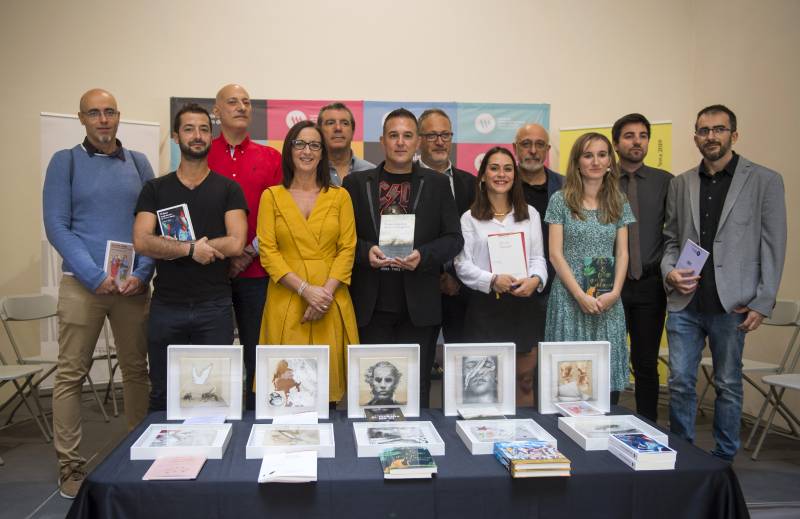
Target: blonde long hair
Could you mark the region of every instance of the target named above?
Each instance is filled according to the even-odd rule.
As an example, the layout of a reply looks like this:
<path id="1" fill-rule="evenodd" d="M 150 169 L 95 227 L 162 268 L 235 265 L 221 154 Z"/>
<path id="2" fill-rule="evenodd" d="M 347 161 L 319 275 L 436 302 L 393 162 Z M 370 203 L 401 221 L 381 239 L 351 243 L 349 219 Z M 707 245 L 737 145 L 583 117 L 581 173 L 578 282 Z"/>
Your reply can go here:
<path id="1" fill-rule="evenodd" d="M 580 157 L 590 143 L 597 140 L 603 141 L 607 146 L 610 159 L 609 171 L 605 175 L 598 196 L 598 203 L 599 209 L 598 220 L 604 224 L 616 222 L 622 215 L 625 198 L 619 187 L 620 172 L 613 149 L 609 140 L 605 135 L 593 131 L 580 136 L 574 144 L 570 152 L 563 194 L 565 202 L 574 218 L 585 220 L 583 207 L 584 187 L 579 165 Z"/>

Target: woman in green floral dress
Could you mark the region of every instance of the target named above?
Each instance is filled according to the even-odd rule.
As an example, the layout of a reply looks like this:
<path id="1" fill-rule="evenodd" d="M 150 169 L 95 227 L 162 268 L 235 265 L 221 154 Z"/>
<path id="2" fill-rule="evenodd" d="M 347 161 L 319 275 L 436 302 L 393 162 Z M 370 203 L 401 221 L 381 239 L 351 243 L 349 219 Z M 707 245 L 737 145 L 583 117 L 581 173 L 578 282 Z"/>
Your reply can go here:
<path id="1" fill-rule="evenodd" d="M 544 219 L 549 224 L 549 242 L 550 258 L 558 276 L 554 282 L 549 299 L 546 320 L 545 341 L 610 341 L 611 403 L 616 404 L 628 378 L 628 357 L 626 343 L 626 324 L 620 296 L 628 265 L 627 225 L 635 221 L 627 200 L 618 187 L 619 170 L 609 140 L 600 133 L 586 133 L 577 140 L 571 149 L 564 188 L 552 196 Z M 613 257 L 613 276 L 610 270 L 605 277 L 597 272 L 609 266 Z"/>

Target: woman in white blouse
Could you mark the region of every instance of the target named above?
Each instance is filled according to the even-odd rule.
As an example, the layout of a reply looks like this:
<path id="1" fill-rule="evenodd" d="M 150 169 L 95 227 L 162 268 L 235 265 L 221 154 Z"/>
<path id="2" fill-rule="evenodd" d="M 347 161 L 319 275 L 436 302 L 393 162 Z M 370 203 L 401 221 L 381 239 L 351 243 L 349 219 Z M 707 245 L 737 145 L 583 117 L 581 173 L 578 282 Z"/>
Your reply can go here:
<path id="1" fill-rule="evenodd" d="M 455 260 L 456 273 L 463 284 L 471 290 L 465 320 L 464 338 L 471 342 L 512 342 L 516 344 L 517 365 L 526 364 L 520 356 L 536 356 L 537 339 L 530 316 L 535 310 L 530 297 L 536 291 L 542 291 L 547 281 L 547 271 L 543 251 L 540 216 L 534 208 L 526 204 L 516 163 L 510 151 L 502 147 L 494 147 L 485 154 L 479 169 L 476 198 L 470 209 L 461 216 L 461 224 L 465 245 Z M 522 243 L 527 273 L 492 272 L 489 248 L 489 235 L 517 233 Z M 517 401 L 531 401 L 531 395 L 520 394 L 520 383 L 517 383 Z M 526 373 L 517 373 L 517 381 L 525 377 Z"/>

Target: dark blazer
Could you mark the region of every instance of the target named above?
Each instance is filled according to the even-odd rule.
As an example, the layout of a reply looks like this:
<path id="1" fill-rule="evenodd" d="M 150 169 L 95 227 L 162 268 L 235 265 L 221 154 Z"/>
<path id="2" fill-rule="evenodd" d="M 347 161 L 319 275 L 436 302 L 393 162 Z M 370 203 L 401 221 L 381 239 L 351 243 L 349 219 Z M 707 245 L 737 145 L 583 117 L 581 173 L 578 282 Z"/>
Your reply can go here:
<path id="1" fill-rule="evenodd" d="M 431 326 L 441 323 L 441 312 L 439 278 L 441 266 L 455 257 L 463 247 L 459 218 L 448 178 L 444 175 L 414 164 L 411 176 L 411 204 L 416 216 L 414 238 L 414 248 L 420 252 L 421 259 L 416 271 L 403 271 L 406 301 L 410 319 L 415 326 Z M 350 194 L 353 204 L 356 223 L 357 241 L 356 253 L 350 290 L 355 309 L 358 326 L 362 327 L 369 323 L 374 311 L 380 285 L 379 279 L 380 271 L 369 265 L 368 252 L 372 246 L 377 245 L 380 226 L 378 177 L 384 166 L 383 162 L 374 169 L 351 173 L 344 179 L 343 186 Z"/>
<path id="2" fill-rule="evenodd" d="M 463 170 L 452 167 L 454 192 L 457 210 L 459 217 L 470 208 L 476 196 L 476 191 L 477 177 Z"/>

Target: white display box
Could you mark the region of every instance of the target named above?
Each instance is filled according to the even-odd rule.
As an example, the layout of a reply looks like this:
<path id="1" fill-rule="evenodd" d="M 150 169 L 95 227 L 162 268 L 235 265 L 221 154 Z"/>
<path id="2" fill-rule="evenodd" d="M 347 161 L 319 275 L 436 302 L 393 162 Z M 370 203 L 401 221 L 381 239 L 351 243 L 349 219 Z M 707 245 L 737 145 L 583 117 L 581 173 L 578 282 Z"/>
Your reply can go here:
<path id="1" fill-rule="evenodd" d="M 496 409 L 495 415 L 516 415 L 516 409 L 516 373 L 515 369 L 516 349 L 514 343 L 445 343 L 444 348 L 444 416 L 457 416 L 459 409 L 479 408 L 484 409 Z"/>
<path id="2" fill-rule="evenodd" d="M 530 441 L 537 440 L 546 442 L 554 448 L 558 448 L 556 438 L 551 435 L 532 419 L 508 419 L 506 420 L 461 420 L 456 423 L 456 431 L 472 455 L 493 455 L 494 442 Z"/>
<path id="3" fill-rule="evenodd" d="M 130 448 L 130 460 L 153 460 L 160 457 L 187 456 L 203 456 L 209 459 L 222 459 L 231 437 L 232 424 L 201 424 L 195 425 L 173 424 L 151 424 Z"/>
<path id="4" fill-rule="evenodd" d="M 643 433 L 668 447 L 668 439 L 667 434 L 651 426 L 632 415 L 612 415 L 608 416 L 559 417 L 558 421 L 559 429 L 567 435 L 585 450 L 608 450 L 610 434 L 631 433 Z"/>
<path id="5" fill-rule="evenodd" d="M 538 388 L 538 411 L 542 414 L 551 414 L 560 412 L 553 404 L 559 402 L 572 402 L 585 401 L 604 412 L 610 412 L 610 343 L 606 341 L 588 341 L 584 342 L 539 342 L 538 371 L 539 375 Z"/>
<path id="6" fill-rule="evenodd" d="M 335 445 L 333 424 L 327 423 L 325 424 L 301 424 L 293 425 L 253 424 L 246 447 L 246 459 L 262 459 L 266 453 L 312 451 L 316 451 L 319 458 L 335 458 Z"/>
<path id="7" fill-rule="evenodd" d="M 358 422 L 353 424 L 358 457 L 377 457 L 385 449 L 398 447 L 420 447 L 428 449 L 432 456 L 445 456 L 445 445 L 432 423 L 428 421 L 407 421 L 405 422 Z"/>
<path id="8" fill-rule="evenodd" d="M 385 344 L 383 345 L 349 345 L 347 365 L 348 381 L 348 418 L 364 418 L 364 409 L 395 407 L 401 409 L 405 417 L 419 417 L 419 377 L 420 371 L 419 362 L 419 344 Z"/>
<path id="9" fill-rule="evenodd" d="M 255 416 L 257 420 L 268 419 L 283 415 L 296 414 L 313 411 L 318 413 L 319 418 L 326 420 L 329 416 L 329 345 L 259 345 L 256 349 L 256 368 L 255 372 L 256 388 L 256 405 Z"/>
<path id="10" fill-rule="evenodd" d="M 229 420 L 241 420 L 242 412 L 243 366 L 241 345 L 169 345 L 167 353 L 167 420 L 177 420 L 201 416 L 224 416 Z"/>

